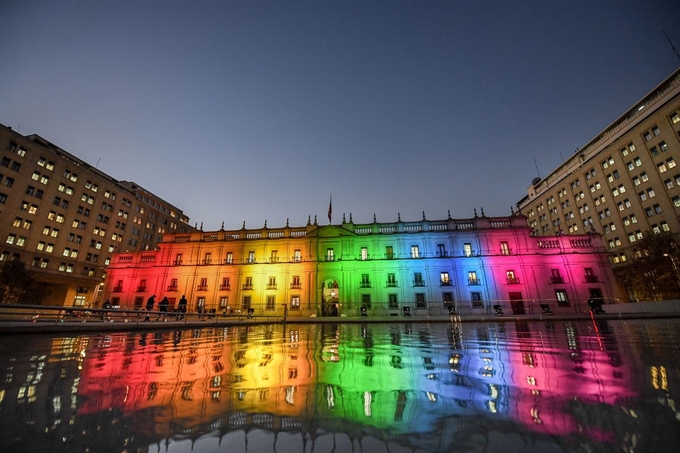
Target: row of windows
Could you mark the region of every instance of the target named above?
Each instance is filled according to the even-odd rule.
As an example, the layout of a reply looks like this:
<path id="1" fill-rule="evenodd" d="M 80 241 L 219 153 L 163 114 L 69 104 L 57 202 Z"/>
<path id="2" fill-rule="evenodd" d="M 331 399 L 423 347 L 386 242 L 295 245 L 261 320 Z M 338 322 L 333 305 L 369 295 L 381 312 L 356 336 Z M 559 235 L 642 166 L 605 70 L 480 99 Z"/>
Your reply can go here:
<path id="1" fill-rule="evenodd" d="M 229 296 L 221 296 L 214 307 L 208 306 L 206 296 L 197 296 L 195 310 L 199 313 L 213 313 L 218 310 L 224 313 L 245 312 L 253 308 L 252 296 L 244 295 L 241 299 L 241 304 L 237 307 L 231 307 Z M 555 289 L 555 299 L 559 307 L 569 307 L 570 303 L 566 289 Z M 485 308 L 482 292 L 474 291 L 470 293 L 471 308 Z M 387 307 L 396 310 L 408 305 L 408 303 L 399 303 L 398 294 L 392 293 L 388 294 Z M 413 293 L 413 299 L 416 309 L 428 309 L 425 293 Z M 275 311 L 278 305 L 276 295 L 266 295 L 263 311 Z M 442 292 L 441 301 L 446 309 L 450 308 L 454 302 L 453 292 Z M 360 306 L 369 310 L 373 308 L 371 294 L 360 294 Z M 296 311 L 301 309 L 300 301 L 301 295 L 291 295 L 289 310 Z M 144 302 L 144 296 L 139 296 L 134 299 L 134 309 L 142 309 Z M 177 304 L 177 297 L 168 297 L 168 309 L 173 311 Z M 112 305 L 120 305 L 120 297 L 112 297 Z M 519 295 L 521 301 L 521 293 L 514 293 Z"/>

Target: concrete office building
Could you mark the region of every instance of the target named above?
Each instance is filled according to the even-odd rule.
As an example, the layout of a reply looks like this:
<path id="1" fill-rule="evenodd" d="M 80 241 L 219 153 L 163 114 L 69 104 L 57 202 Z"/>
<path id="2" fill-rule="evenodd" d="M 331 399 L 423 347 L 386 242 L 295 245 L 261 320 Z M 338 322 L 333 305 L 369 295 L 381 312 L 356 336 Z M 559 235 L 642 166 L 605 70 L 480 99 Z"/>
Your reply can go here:
<path id="1" fill-rule="evenodd" d="M 615 271 L 628 264 L 637 252 L 636 245 L 646 231 L 680 233 L 680 169 L 677 165 L 680 161 L 680 68 L 661 83 L 544 178 L 535 178 L 528 189 L 528 194 L 517 203 L 518 213 L 524 214 L 535 236 L 548 236 L 560 234 L 579 235 L 588 232 L 596 232 L 603 235 Z"/>
<path id="2" fill-rule="evenodd" d="M 72 306 L 93 306 L 99 303 L 102 282 L 113 251 L 154 249 L 165 232 L 189 232 L 194 230 L 181 210 L 135 183 L 127 181 L 119 181 L 37 135 L 24 136 L 0 124 L 0 226 L 0 260 L 21 259 L 36 273 L 38 280 L 48 286 L 48 297 L 42 302 L 47 305 Z"/>

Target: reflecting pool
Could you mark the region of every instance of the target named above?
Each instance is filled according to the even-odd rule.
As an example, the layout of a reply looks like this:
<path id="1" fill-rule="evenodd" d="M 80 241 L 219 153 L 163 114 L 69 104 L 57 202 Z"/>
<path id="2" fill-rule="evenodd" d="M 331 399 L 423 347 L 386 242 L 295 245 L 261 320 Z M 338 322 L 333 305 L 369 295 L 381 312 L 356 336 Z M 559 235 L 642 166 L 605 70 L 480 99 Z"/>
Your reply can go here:
<path id="1" fill-rule="evenodd" d="M 0 336 L 0 452 L 428 452 L 676 452 L 680 447 L 680 320 L 560 322 L 257 325 L 188 330 L 61 336 Z"/>

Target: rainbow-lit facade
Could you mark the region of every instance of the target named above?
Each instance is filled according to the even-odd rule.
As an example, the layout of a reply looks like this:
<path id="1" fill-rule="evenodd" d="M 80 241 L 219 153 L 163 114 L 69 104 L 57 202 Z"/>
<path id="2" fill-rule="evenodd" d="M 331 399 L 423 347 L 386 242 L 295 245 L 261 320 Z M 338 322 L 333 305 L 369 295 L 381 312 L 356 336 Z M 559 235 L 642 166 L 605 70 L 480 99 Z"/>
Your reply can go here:
<path id="1" fill-rule="evenodd" d="M 253 309 L 255 315 L 290 316 L 360 316 L 362 306 L 369 316 L 401 316 L 407 306 L 413 316 L 443 315 L 452 310 L 461 315 L 490 313 L 493 306 L 500 305 L 506 313 L 521 314 L 540 313 L 540 304 L 548 304 L 554 313 L 581 311 L 589 298 L 600 298 L 606 302 L 615 302 L 618 297 L 600 235 L 533 237 L 524 216 L 490 217 L 483 215 L 468 219 L 423 220 L 411 222 L 355 224 L 352 220 L 336 225 L 320 225 L 315 221 L 301 227 L 270 228 L 230 230 L 165 235 L 156 250 L 115 254 L 107 273 L 104 298 L 125 308 L 142 308 L 149 297 L 156 294 L 156 302 L 167 296 L 173 310 L 183 295 L 187 296 L 189 312 L 237 313 Z"/>

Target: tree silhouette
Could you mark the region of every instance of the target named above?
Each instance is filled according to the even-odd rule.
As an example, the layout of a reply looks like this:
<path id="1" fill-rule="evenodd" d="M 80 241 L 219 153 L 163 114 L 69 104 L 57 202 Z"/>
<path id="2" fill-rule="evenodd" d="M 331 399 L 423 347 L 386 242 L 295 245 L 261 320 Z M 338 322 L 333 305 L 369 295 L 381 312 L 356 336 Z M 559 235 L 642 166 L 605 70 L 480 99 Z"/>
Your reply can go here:
<path id="1" fill-rule="evenodd" d="M 663 300 L 680 296 L 679 270 L 680 260 L 680 244 L 676 236 L 668 232 L 653 233 L 647 230 L 637 244 L 636 253 L 630 265 L 623 268 L 618 272 L 622 282 L 630 294 L 639 300 Z"/>
<path id="2" fill-rule="evenodd" d="M 46 293 L 46 287 L 37 281 L 33 272 L 27 268 L 24 262 L 19 260 L 12 259 L 4 262 L 0 268 L 0 303 L 5 304 L 40 304 Z"/>

